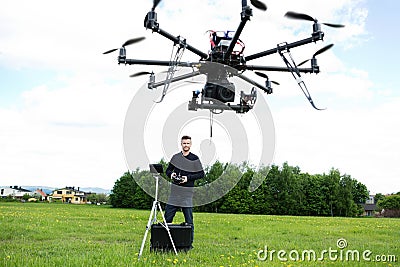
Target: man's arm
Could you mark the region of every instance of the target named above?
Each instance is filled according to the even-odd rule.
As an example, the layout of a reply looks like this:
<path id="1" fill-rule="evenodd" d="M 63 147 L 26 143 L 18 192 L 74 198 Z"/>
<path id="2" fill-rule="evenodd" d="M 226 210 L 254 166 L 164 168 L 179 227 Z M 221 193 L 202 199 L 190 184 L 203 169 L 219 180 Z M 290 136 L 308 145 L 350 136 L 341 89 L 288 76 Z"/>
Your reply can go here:
<path id="1" fill-rule="evenodd" d="M 166 170 L 166 174 L 170 179 L 173 172 L 174 172 L 175 166 L 172 164 L 170 162 Z"/>
<path id="2" fill-rule="evenodd" d="M 205 175 L 202 165 L 202 164 L 198 156 L 193 154 L 192 155 L 193 158 L 192 158 L 194 165 L 194 170 L 197 170 L 188 175 L 188 181 L 195 181 L 195 180 L 203 178 Z"/>
<path id="3" fill-rule="evenodd" d="M 195 181 L 195 180 L 203 178 L 205 175 L 204 170 L 200 170 L 202 171 L 192 173 L 188 175 L 188 181 Z"/>

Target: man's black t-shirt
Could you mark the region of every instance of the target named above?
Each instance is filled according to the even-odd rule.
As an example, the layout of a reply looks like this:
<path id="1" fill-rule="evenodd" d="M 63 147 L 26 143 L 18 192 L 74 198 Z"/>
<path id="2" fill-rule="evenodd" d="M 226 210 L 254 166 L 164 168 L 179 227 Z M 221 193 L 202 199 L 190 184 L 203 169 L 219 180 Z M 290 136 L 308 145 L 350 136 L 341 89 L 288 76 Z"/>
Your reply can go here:
<path id="1" fill-rule="evenodd" d="M 181 151 L 172 157 L 170 162 L 166 171 L 167 176 L 171 178 L 171 175 L 174 171 L 178 175 L 183 176 L 187 176 L 187 182 L 179 185 L 183 186 L 188 187 L 193 187 L 195 180 L 203 178 L 205 174 L 203 170 L 202 165 L 198 156 L 190 152 L 187 156 L 184 156 Z"/>

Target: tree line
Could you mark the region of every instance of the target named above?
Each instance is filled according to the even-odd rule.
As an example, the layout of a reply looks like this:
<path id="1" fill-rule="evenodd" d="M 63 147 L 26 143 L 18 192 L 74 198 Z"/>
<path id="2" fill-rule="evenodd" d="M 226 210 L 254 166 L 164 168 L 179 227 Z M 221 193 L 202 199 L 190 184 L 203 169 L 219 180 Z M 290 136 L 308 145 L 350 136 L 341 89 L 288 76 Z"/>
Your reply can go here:
<path id="1" fill-rule="evenodd" d="M 204 186 L 216 180 L 223 174 L 227 176 L 241 174 L 240 180 L 228 193 L 221 198 L 209 204 L 195 207 L 194 211 L 203 212 L 257 214 L 282 215 L 323 216 L 336 216 L 351 217 L 363 214 L 362 204 L 370 196 L 366 186 L 347 174 L 341 174 L 339 170 L 332 168 L 328 173 L 318 174 L 303 173 L 298 166 L 290 166 L 287 162 L 280 166 L 276 165 L 266 166 L 257 169 L 247 163 L 237 164 L 223 163 L 218 161 L 204 170 L 206 174 L 204 178 L 196 181 L 196 186 Z M 150 171 L 138 169 L 134 171 L 126 173 L 116 181 L 109 199 L 113 207 L 144 209 L 151 209 L 153 198 L 142 189 L 144 184 L 150 184 L 148 188 L 155 185 L 148 182 L 151 176 Z M 249 188 L 255 182 L 260 184 L 256 190 L 250 192 Z M 168 163 L 161 159 L 160 163 L 164 165 L 165 170 Z"/>

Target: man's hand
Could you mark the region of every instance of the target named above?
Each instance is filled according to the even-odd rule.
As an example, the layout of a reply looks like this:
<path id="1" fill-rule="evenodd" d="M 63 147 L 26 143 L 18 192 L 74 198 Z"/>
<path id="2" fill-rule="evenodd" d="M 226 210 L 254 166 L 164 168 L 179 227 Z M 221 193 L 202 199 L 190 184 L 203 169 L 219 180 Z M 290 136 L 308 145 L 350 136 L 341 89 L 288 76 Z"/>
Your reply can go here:
<path id="1" fill-rule="evenodd" d="M 179 183 L 181 184 L 186 183 L 188 180 L 187 176 L 182 176 L 183 180 L 183 181 Z"/>

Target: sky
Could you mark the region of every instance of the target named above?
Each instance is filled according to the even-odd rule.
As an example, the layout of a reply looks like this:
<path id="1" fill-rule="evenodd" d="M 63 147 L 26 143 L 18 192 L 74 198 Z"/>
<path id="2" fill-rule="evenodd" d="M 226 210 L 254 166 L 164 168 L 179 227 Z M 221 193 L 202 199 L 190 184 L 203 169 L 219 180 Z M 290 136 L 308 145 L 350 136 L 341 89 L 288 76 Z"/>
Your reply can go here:
<path id="1" fill-rule="evenodd" d="M 163 71 L 160 67 L 118 65 L 116 59 L 118 53 L 103 55 L 104 51 L 121 46 L 129 38 L 144 36 L 146 41 L 127 47 L 128 58 L 169 60 L 173 43 L 143 27 L 143 19 L 152 6 L 152 1 L 97 1 L 3 0 L 0 16 L 0 185 L 31 185 L 57 187 L 70 186 L 112 188 L 116 180 L 128 170 L 123 137 L 125 119 L 132 101 L 145 86 L 148 77 L 129 78 L 130 74 L 141 71 Z M 259 130 L 252 124 L 246 124 L 254 114 L 241 115 L 239 120 L 245 127 L 252 157 L 259 157 L 262 149 L 271 149 L 274 155 L 271 163 L 280 165 L 285 162 L 311 174 L 326 173 L 335 168 L 366 185 L 371 194 L 399 192 L 400 154 L 400 98 L 397 68 L 399 39 L 396 27 L 400 23 L 396 12 L 400 6 L 398 1 L 347 0 L 329 1 L 301 0 L 295 1 L 265 1 L 269 9 L 265 12 L 253 8 L 253 16 L 244 29 L 240 39 L 246 44 L 245 56 L 276 47 L 280 44 L 310 37 L 312 24 L 306 21 L 290 20 L 283 16 L 288 10 L 308 14 L 322 22 L 346 24 L 345 28 L 339 29 L 324 27 L 324 41 L 290 50 L 297 63 L 309 58 L 319 49 L 333 42 L 335 47 L 317 57 L 321 73 L 302 76 L 317 106 L 327 110 L 317 111 L 312 108 L 289 73 L 268 73 L 271 79 L 279 82 L 270 96 L 259 91 L 257 104 L 264 105 L 271 114 L 273 122 L 274 147 L 267 147 L 257 144 Z M 175 36 L 182 36 L 192 45 L 206 53 L 209 48 L 207 30 L 236 30 L 240 21 L 241 1 L 223 0 L 193 1 L 163 0 L 157 8 L 159 27 Z M 216 118 L 214 139 L 209 140 L 210 132 L 206 114 L 187 111 L 187 116 L 197 118 L 183 125 L 177 132 L 181 133 L 187 131 L 194 136 L 192 150 L 206 159 L 208 152 L 213 151 L 207 162 L 229 159 L 236 145 L 219 134 L 229 128 Z M 141 140 L 150 161 L 170 157 L 160 144 L 159 127 L 171 119 L 167 116 L 155 116 L 158 108 L 163 107 L 161 114 L 171 113 L 191 98 L 191 89 L 185 93 L 173 92 L 149 114 L 136 114 L 148 118 Z M 249 62 L 255 65 L 284 65 L 278 54 Z M 199 57 L 185 50 L 182 61 L 196 61 Z M 156 101 L 160 95 L 159 89 L 147 92 Z M 263 80 L 249 72 L 244 73 L 262 84 Z M 255 122 L 264 120 L 260 115 Z M 177 141 L 172 147 L 180 148 Z"/>

